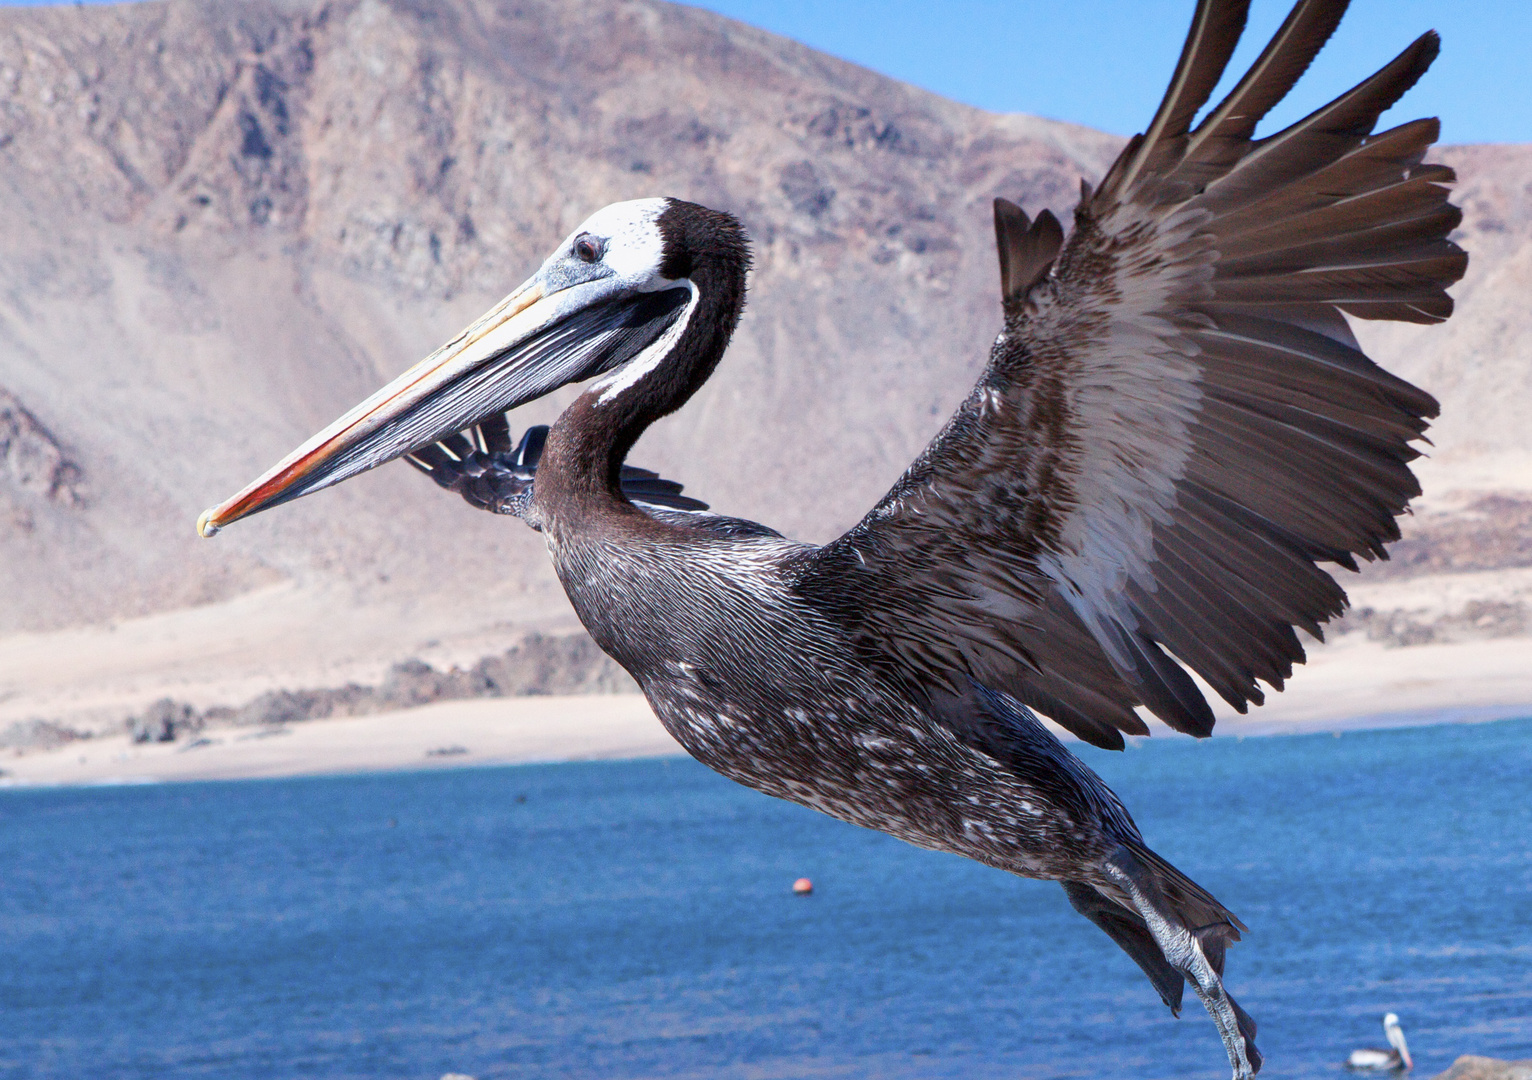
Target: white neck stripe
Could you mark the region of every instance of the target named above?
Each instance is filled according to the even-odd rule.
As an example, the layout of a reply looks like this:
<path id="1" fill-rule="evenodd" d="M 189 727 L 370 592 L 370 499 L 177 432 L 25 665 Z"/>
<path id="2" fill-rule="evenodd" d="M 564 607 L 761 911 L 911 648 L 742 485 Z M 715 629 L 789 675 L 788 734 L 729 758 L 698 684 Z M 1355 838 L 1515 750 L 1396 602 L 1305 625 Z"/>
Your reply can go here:
<path id="1" fill-rule="evenodd" d="M 700 292 L 690 279 L 681 279 L 680 283 L 689 288 L 690 296 L 683 311 L 661 335 L 637 354 L 626 364 L 593 385 L 592 389 L 601 391 L 595 404 L 603 406 L 634 385 L 655 369 L 672 349 L 685 331 L 698 303 Z M 666 288 L 674 287 L 673 283 L 666 282 Z"/>

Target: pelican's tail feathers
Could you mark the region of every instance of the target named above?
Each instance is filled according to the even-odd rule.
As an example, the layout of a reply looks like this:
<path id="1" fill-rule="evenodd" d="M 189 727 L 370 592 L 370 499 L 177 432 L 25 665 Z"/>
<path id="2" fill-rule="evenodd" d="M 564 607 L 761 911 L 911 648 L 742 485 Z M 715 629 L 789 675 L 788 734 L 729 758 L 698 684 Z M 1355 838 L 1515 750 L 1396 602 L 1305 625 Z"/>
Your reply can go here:
<path id="1" fill-rule="evenodd" d="M 1167 961 L 1141 916 L 1109 900 L 1091 886 L 1078 882 L 1065 881 L 1061 883 L 1072 906 L 1078 912 L 1100 928 L 1141 968 L 1172 1013 L 1179 1018 L 1185 983 L 1183 975 Z"/>
<path id="2" fill-rule="evenodd" d="M 1099 898 L 1094 900 L 1065 885 L 1076 908 L 1103 929 L 1145 970 L 1167 1004 L 1172 1004 L 1164 972 L 1168 967 L 1192 987 L 1216 1023 L 1238 1080 L 1247 1080 L 1260 1070 L 1263 1058 L 1255 1045 L 1256 1023 L 1228 994 L 1222 982 L 1228 945 L 1239 940 L 1244 925 L 1206 890 L 1148 848 L 1136 835 L 1124 838 L 1103 867 L 1105 877 L 1087 888 Z M 1152 945 L 1159 958 L 1144 955 Z M 1093 905 L 1103 908 L 1101 914 L 1089 910 Z"/>
<path id="3" fill-rule="evenodd" d="M 1140 841 L 1128 840 L 1123 842 L 1137 862 L 1149 875 L 1169 909 L 1183 926 L 1198 937 L 1218 973 L 1222 974 L 1224 951 L 1228 945 L 1241 940 L 1240 933 L 1248 929 L 1239 919 L 1205 889 Z M 1210 950 L 1211 942 L 1216 942 L 1216 959 Z"/>
<path id="4" fill-rule="evenodd" d="M 1257 1033 L 1257 1026 L 1254 1020 L 1237 1002 L 1233 997 L 1226 994 L 1226 998 L 1235 1014 L 1240 1034 L 1243 1038 L 1246 1055 L 1252 1066 L 1252 1071 L 1258 1073 L 1263 1063 L 1263 1056 L 1255 1044 L 1255 1037 Z"/>

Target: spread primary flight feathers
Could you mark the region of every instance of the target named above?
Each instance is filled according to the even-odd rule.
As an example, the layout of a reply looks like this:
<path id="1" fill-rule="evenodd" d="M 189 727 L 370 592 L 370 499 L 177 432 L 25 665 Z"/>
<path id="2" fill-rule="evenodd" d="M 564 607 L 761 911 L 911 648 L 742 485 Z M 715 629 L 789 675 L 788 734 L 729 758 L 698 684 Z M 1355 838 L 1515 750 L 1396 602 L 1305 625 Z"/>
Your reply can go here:
<path id="1" fill-rule="evenodd" d="M 1315 563 L 1382 557 L 1398 515 L 1419 489 L 1407 465 L 1437 403 L 1366 358 L 1342 315 L 1437 323 L 1453 310 L 1445 288 L 1463 276 L 1467 255 L 1446 238 L 1462 216 L 1446 199 L 1452 170 L 1421 161 L 1439 123 L 1421 119 L 1372 135 L 1376 118 L 1416 81 L 1438 52 L 1438 36 L 1428 32 L 1374 76 L 1293 126 L 1258 141 L 1251 138 L 1256 123 L 1290 88 L 1337 25 L 1345 4 L 1300 2 L 1242 82 L 1195 129 L 1189 125 L 1220 76 L 1243 26 L 1246 3 L 1202 0 L 1172 84 L 1147 133 L 1131 140 L 1094 193 L 1085 187 L 1068 240 L 1046 211 L 1032 224 L 1018 208 L 996 201 L 1005 322 L 982 379 L 951 422 L 859 526 L 806 561 L 801 588 L 854 634 L 881 642 L 932 684 L 963 675 L 1013 694 L 1097 746 L 1122 747 L 1121 732 L 1147 733 L 1133 707 L 1142 704 L 1179 731 L 1208 735 L 1214 717 L 1183 663 L 1240 711 L 1263 698 L 1257 679 L 1279 688 L 1305 654 L 1293 628 L 1315 633 L 1345 605 L 1344 591 Z"/>

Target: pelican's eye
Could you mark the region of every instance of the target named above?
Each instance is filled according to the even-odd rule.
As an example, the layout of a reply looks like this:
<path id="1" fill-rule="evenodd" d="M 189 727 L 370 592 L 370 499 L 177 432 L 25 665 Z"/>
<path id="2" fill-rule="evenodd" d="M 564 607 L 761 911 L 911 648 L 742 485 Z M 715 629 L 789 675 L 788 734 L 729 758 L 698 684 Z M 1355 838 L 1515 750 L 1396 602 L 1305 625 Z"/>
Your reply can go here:
<path id="1" fill-rule="evenodd" d="M 574 244 L 573 251 L 574 255 L 585 263 L 595 263 L 601 259 L 603 252 L 603 246 L 600 240 L 587 234 L 577 239 Z"/>

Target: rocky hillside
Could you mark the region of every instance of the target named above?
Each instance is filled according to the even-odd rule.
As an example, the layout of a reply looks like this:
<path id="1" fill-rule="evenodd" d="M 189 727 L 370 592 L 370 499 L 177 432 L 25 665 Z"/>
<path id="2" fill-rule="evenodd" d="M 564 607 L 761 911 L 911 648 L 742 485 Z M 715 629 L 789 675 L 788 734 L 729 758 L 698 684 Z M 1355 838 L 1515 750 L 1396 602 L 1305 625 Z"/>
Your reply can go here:
<path id="1" fill-rule="evenodd" d="M 1099 176 L 1117 140 L 1076 126 L 974 111 L 709 13 L 648 0 L 311 0 L 177 0 L 112 7 L 0 9 L 0 634 L 75 626 L 220 601 L 265 586 L 324 587 L 409 617 L 429 597 L 448 597 L 463 624 L 543 619 L 564 610 L 535 535 L 470 510 L 400 464 L 236 526 L 209 544 L 193 537 L 197 512 L 239 488 L 289 448 L 452 333 L 518 282 L 589 211 L 616 199 L 671 193 L 735 212 L 747 223 L 757 252 L 749 310 L 722 370 L 695 402 L 647 436 L 634 455 L 721 508 L 819 539 L 852 521 L 884 490 L 967 390 L 999 321 L 988 206 L 993 195 L 1067 211 L 1080 178 Z M 1463 173 L 1464 243 L 1473 256 L 1458 315 L 1446 328 L 1370 330 L 1378 358 L 1443 398 L 1430 492 L 1532 490 L 1532 315 L 1532 147 L 1467 147 L 1442 152 Z M 528 424 L 552 417 L 567 396 L 526 409 Z"/>

